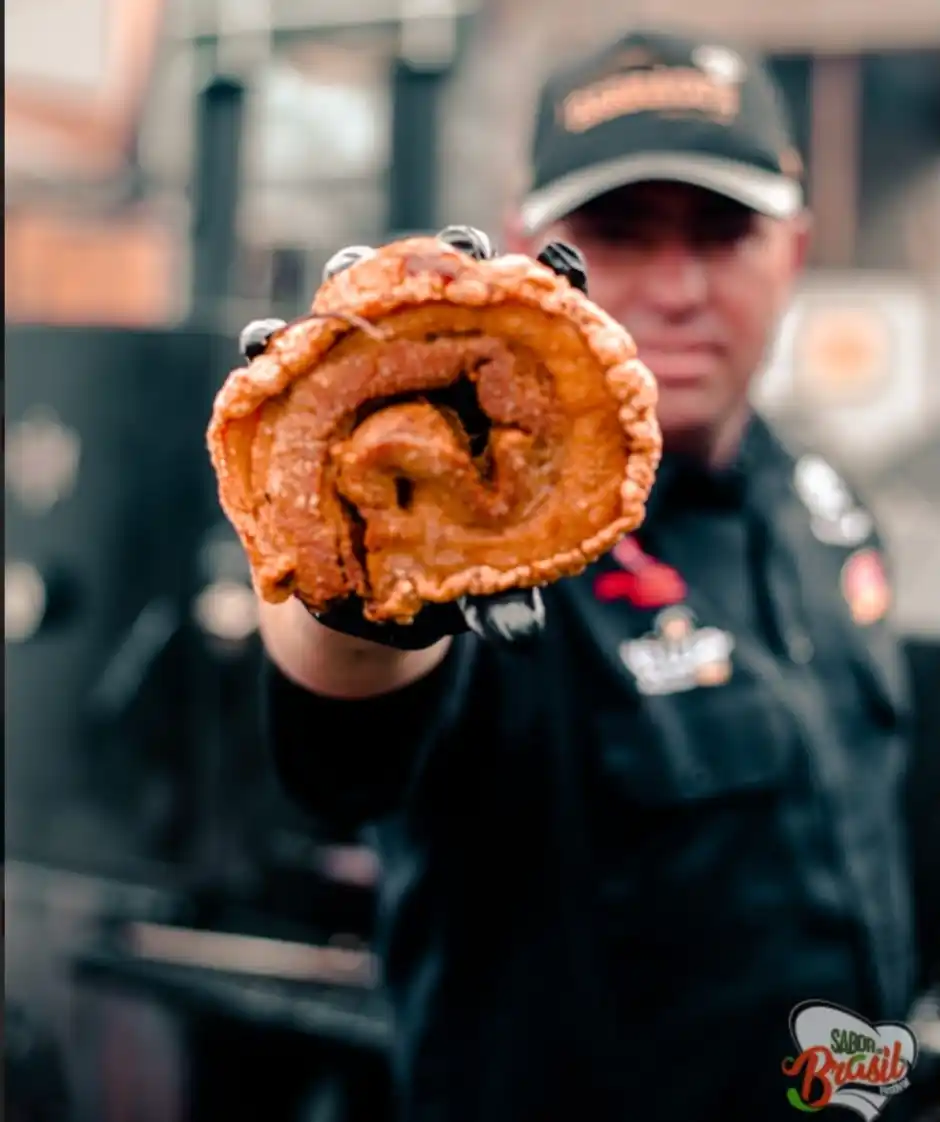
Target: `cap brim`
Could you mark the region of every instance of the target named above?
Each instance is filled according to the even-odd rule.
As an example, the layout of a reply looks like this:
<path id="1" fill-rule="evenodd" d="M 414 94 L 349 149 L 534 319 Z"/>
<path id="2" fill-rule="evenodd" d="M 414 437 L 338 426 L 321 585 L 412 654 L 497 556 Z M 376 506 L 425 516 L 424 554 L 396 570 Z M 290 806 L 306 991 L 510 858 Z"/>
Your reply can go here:
<path id="1" fill-rule="evenodd" d="M 615 189 L 640 182 L 661 181 L 685 183 L 721 194 L 767 216 L 783 219 L 792 217 L 802 210 L 804 204 L 802 188 L 797 181 L 740 162 L 697 154 L 648 153 L 633 155 L 580 170 L 532 192 L 523 203 L 521 215 L 525 232 L 533 234 L 591 201 Z"/>

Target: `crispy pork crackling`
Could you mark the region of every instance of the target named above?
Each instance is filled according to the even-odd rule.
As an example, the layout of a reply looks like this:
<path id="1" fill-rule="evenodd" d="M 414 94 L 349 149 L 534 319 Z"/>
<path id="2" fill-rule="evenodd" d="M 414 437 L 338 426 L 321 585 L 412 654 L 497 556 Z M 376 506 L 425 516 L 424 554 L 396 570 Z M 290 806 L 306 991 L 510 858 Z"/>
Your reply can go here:
<path id="1" fill-rule="evenodd" d="M 352 595 L 361 599 L 367 620 L 408 624 L 424 604 L 545 585 L 578 572 L 642 522 L 662 447 L 655 415 L 656 385 L 626 332 L 563 277 L 527 257 L 510 255 L 481 260 L 436 238 L 415 238 L 389 244 L 328 279 L 316 294 L 311 316 L 276 330 L 260 354 L 228 376 L 216 399 L 207 438 L 222 506 L 247 550 L 257 593 L 270 602 L 297 596 L 315 614 Z"/>

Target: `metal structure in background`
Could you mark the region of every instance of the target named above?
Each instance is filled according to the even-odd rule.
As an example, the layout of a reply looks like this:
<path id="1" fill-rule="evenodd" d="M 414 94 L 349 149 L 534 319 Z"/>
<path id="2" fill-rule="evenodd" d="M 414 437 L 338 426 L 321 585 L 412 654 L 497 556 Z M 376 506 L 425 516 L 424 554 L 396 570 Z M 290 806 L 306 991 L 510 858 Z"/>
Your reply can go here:
<path id="1" fill-rule="evenodd" d="M 437 228 L 439 223 L 440 108 L 445 84 L 456 60 L 458 39 L 457 26 L 458 13 L 455 0 L 402 0 L 402 21 L 398 57 L 393 68 L 392 137 L 387 224 L 390 234 Z"/>
<path id="2" fill-rule="evenodd" d="M 225 307 L 232 294 L 233 274 L 237 256 L 242 143 L 245 126 L 246 85 L 239 77 L 221 74 L 211 77 L 200 92 L 196 109 L 197 122 L 193 192 L 192 271 L 191 316 L 196 323 L 212 322 L 219 307 Z"/>
<path id="3" fill-rule="evenodd" d="M 192 582 L 192 558 L 207 517 L 212 490 L 208 466 L 200 452 L 212 388 L 207 372 L 218 362 L 211 337 L 199 334 L 12 327 L 7 329 L 6 420 L 7 832 L 7 856 L 22 861 L 134 877 L 181 859 L 186 815 L 177 797 L 191 755 L 185 661 Z"/>
<path id="4" fill-rule="evenodd" d="M 107 1114 L 96 1109 L 88 1034 L 71 1020 L 74 995 L 69 976 L 69 957 L 105 923 L 130 915 L 166 918 L 176 905 L 199 810 L 196 798 L 193 680 L 198 667 L 188 608 L 194 593 L 192 559 L 206 522 L 211 479 L 200 447 L 212 390 L 207 372 L 218 364 L 213 338 L 198 334 L 9 326 L 6 341 L 6 738 L 5 937 L 7 993 L 60 1045 L 68 1072 L 75 1122 L 106 1122 Z M 165 1083 L 173 1072 L 162 1069 L 158 1047 L 153 1052 L 158 1080 Z"/>
<path id="5" fill-rule="evenodd" d="M 443 78 L 441 71 L 417 69 L 406 60 L 395 64 L 393 78 L 392 159 L 388 175 L 389 179 L 387 223 L 390 235 L 433 228 L 437 225 L 438 191 L 438 146 L 436 140 L 440 91 Z"/>
<path id="6" fill-rule="evenodd" d="M 440 105 L 475 6 L 455 0 L 405 0 L 325 10 L 329 4 L 287 9 L 272 0 L 252 0 L 238 5 L 223 1 L 193 6 L 176 30 L 175 51 L 192 54 L 198 108 L 191 190 L 193 208 L 193 315 L 197 323 L 238 331 L 237 319 L 256 315 L 260 306 L 288 318 L 308 303 L 323 264 L 340 244 L 374 241 L 439 225 Z M 164 130 L 164 162 L 173 144 Z M 147 174 L 160 178 L 159 166 L 151 165 Z"/>

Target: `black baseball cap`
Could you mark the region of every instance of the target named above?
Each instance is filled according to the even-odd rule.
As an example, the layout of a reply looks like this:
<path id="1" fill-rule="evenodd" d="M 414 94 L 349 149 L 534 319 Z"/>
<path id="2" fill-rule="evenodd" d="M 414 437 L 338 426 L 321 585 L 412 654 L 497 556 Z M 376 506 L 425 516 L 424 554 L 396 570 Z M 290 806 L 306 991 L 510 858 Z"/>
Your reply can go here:
<path id="1" fill-rule="evenodd" d="M 523 229 L 530 234 L 607 192 L 637 182 L 660 180 L 686 183 L 712 190 L 771 217 L 790 218 L 803 208 L 801 170 L 782 96 L 761 58 L 720 42 L 652 31 L 629 34 L 572 67 L 551 76 L 542 88 L 533 145 L 531 186 L 522 206 Z"/>

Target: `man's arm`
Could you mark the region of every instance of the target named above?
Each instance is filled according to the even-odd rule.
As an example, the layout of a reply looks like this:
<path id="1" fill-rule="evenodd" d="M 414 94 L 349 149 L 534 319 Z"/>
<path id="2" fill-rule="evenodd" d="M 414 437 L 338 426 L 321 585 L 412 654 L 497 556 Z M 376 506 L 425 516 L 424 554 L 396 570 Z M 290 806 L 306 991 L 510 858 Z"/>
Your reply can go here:
<path id="1" fill-rule="evenodd" d="M 460 694 L 454 659 L 446 657 L 455 646 L 449 637 L 424 650 L 404 652 L 333 631 L 314 620 L 300 603 L 292 600 L 280 605 L 260 604 L 261 631 L 266 651 L 262 682 L 264 732 L 285 792 L 320 823 L 345 832 L 375 820 L 399 808 L 422 749 L 437 738 L 443 704 Z M 460 641 L 466 643 L 474 637 L 464 635 Z"/>
<path id="2" fill-rule="evenodd" d="M 324 698 L 362 700 L 402 689 L 426 676 L 444 660 L 451 642 L 448 636 L 427 649 L 414 651 L 397 650 L 331 630 L 314 620 L 298 601 L 292 599 L 277 605 L 260 602 L 260 630 L 268 656 L 285 677 L 297 685 Z"/>
<path id="3" fill-rule="evenodd" d="M 312 618 L 300 602 L 261 606 L 261 629 L 267 654 L 263 684 L 265 733 L 286 792 L 318 820 L 349 830 L 400 808 L 419 759 L 438 746 L 493 736 L 478 730 L 474 710 L 493 709 L 500 675 L 491 673 L 499 662 L 497 648 L 512 645 L 513 636 L 531 640 L 543 630 L 544 610 L 539 593 L 529 590 L 473 600 L 469 605 L 468 631 L 441 639 L 432 615 L 420 631 L 403 627 L 388 637 L 396 641 L 420 641 L 425 635 L 432 644 L 417 651 L 383 645 L 328 628 Z M 488 699 L 485 705 L 473 704 L 473 697 Z"/>

